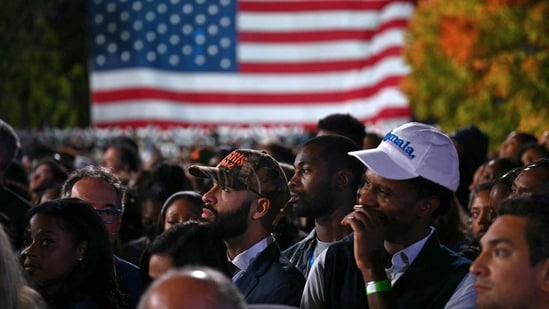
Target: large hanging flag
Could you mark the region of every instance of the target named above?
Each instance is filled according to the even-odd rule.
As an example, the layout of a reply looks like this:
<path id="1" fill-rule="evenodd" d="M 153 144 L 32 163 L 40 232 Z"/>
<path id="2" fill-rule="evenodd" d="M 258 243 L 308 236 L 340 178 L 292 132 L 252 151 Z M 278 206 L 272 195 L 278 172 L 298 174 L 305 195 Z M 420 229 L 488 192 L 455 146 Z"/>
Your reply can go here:
<path id="1" fill-rule="evenodd" d="M 206 0 L 89 0 L 92 44 L 91 63 L 91 112 L 94 125 L 100 127 L 122 126 L 136 127 L 150 125 L 162 127 L 176 126 L 259 125 L 284 125 L 313 126 L 321 118 L 332 113 L 349 113 L 366 123 L 385 121 L 403 122 L 411 116 L 408 100 L 398 89 L 399 81 L 410 71 L 401 54 L 406 27 L 414 8 L 414 0 L 393 1 L 389 0 L 370 1 L 330 0 L 324 1 Z"/>

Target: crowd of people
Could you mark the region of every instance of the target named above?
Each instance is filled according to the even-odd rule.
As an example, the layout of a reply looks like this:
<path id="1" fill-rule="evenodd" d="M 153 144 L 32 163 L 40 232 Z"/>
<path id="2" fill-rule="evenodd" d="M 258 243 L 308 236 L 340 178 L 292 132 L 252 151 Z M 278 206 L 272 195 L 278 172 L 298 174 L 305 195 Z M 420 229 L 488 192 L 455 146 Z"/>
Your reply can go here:
<path id="1" fill-rule="evenodd" d="M 197 145 L 167 158 L 161 151 L 149 151 L 132 137 L 121 135 L 102 142 L 100 149 L 82 151 L 66 144 L 62 147 L 40 143 L 22 146 L 19 135 L 7 122 L 0 120 L 0 201 L 0 308 L 433 308 L 549 308 L 549 130 L 539 137 L 521 131 L 511 131 L 496 153 L 490 153 L 490 137 L 473 124 L 447 133 L 431 125 L 415 122 L 405 123 L 381 135 L 370 131 L 351 114 L 332 114 L 318 120 L 316 132 L 296 145 L 273 140 L 238 144 Z"/>

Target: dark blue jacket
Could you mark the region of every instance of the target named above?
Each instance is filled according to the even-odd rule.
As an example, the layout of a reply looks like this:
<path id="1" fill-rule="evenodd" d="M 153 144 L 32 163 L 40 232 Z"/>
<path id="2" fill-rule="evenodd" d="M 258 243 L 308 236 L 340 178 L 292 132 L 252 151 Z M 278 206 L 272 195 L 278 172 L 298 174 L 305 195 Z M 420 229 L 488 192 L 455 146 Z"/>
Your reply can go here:
<path id="1" fill-rule="evenodd" d="M 416 308 L 420 309 L 433 308 L 443 308 L 454 293 L 456 288 L 469 270 L 470 261 L 440 244 L 436 233 L 432 233 L 416 258 L 407 270 L 396 282 L 392 289 L 395 300 L 398 308 Z M 360 271 L 356 266 L 353 248 L 353 240 L 333 244 L 326 252 L 324 292 L 325 290 L 326 308 L 368 308 L 365 290 L 365 284 Z"/>
<path id="2" fill-rule="evenodd" d="M 117 278 L 121 285 L 122 291 L 127 294 L 128 298 L 128 302 L 131 308 L 137 308 L 138 303 L 140 298 L 144 291 L 140 275 L 139 269 L 136 265 L 132 264 L 127 261 L 120 258 L 114 255 L 115 269 Z"/>
<path id="3" fill-rule="evenodd" d="M 300 302 L 305 283 L 305 278 L 281 253 L 277 243 L 273 242 L 254 260 L 245 273 L 237 280 L 236 284 L 245 297 L 248 304 L 281 304 L 299 307 Z"/>

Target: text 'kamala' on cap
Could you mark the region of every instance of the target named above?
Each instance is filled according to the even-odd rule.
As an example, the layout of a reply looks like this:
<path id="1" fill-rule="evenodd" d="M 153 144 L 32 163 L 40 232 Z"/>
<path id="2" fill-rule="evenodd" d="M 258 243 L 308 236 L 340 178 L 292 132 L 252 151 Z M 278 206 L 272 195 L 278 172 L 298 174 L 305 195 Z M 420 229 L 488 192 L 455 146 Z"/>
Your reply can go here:
<path id="1" fill-rule="evenodd" d="M 387 133 L 377 148 L 350 152 L 348 154 L 358 158 L 371 170 L 385 178 L 397 180 L 411 179 L 420 176 L 443 186 L 455 192 L 459 184 L 459 160 L 455 146 L 450 138 L 438 129 L 432 126 L 416 122 L 411 122 L 402 125 Z"/>

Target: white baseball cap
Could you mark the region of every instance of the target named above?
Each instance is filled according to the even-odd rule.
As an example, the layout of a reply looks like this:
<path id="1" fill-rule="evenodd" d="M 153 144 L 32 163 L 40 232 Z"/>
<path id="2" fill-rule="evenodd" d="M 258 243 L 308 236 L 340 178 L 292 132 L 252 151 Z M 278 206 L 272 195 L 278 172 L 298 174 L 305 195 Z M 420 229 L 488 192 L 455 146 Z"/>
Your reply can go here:
<path id="1" fill-rule="evenodd" d="M 410 179 L 420 176 L 443 186 L 455 192 L 459 184 L 459 161 L 456 149 L 451 139 L 435 127 L 417 122 L 411 122 L 402 125 L 387 133 L 377 148 L 350 152 L 348 154 L 356 157 L 369 169 L 387 179 L 400 180 Z"/>

